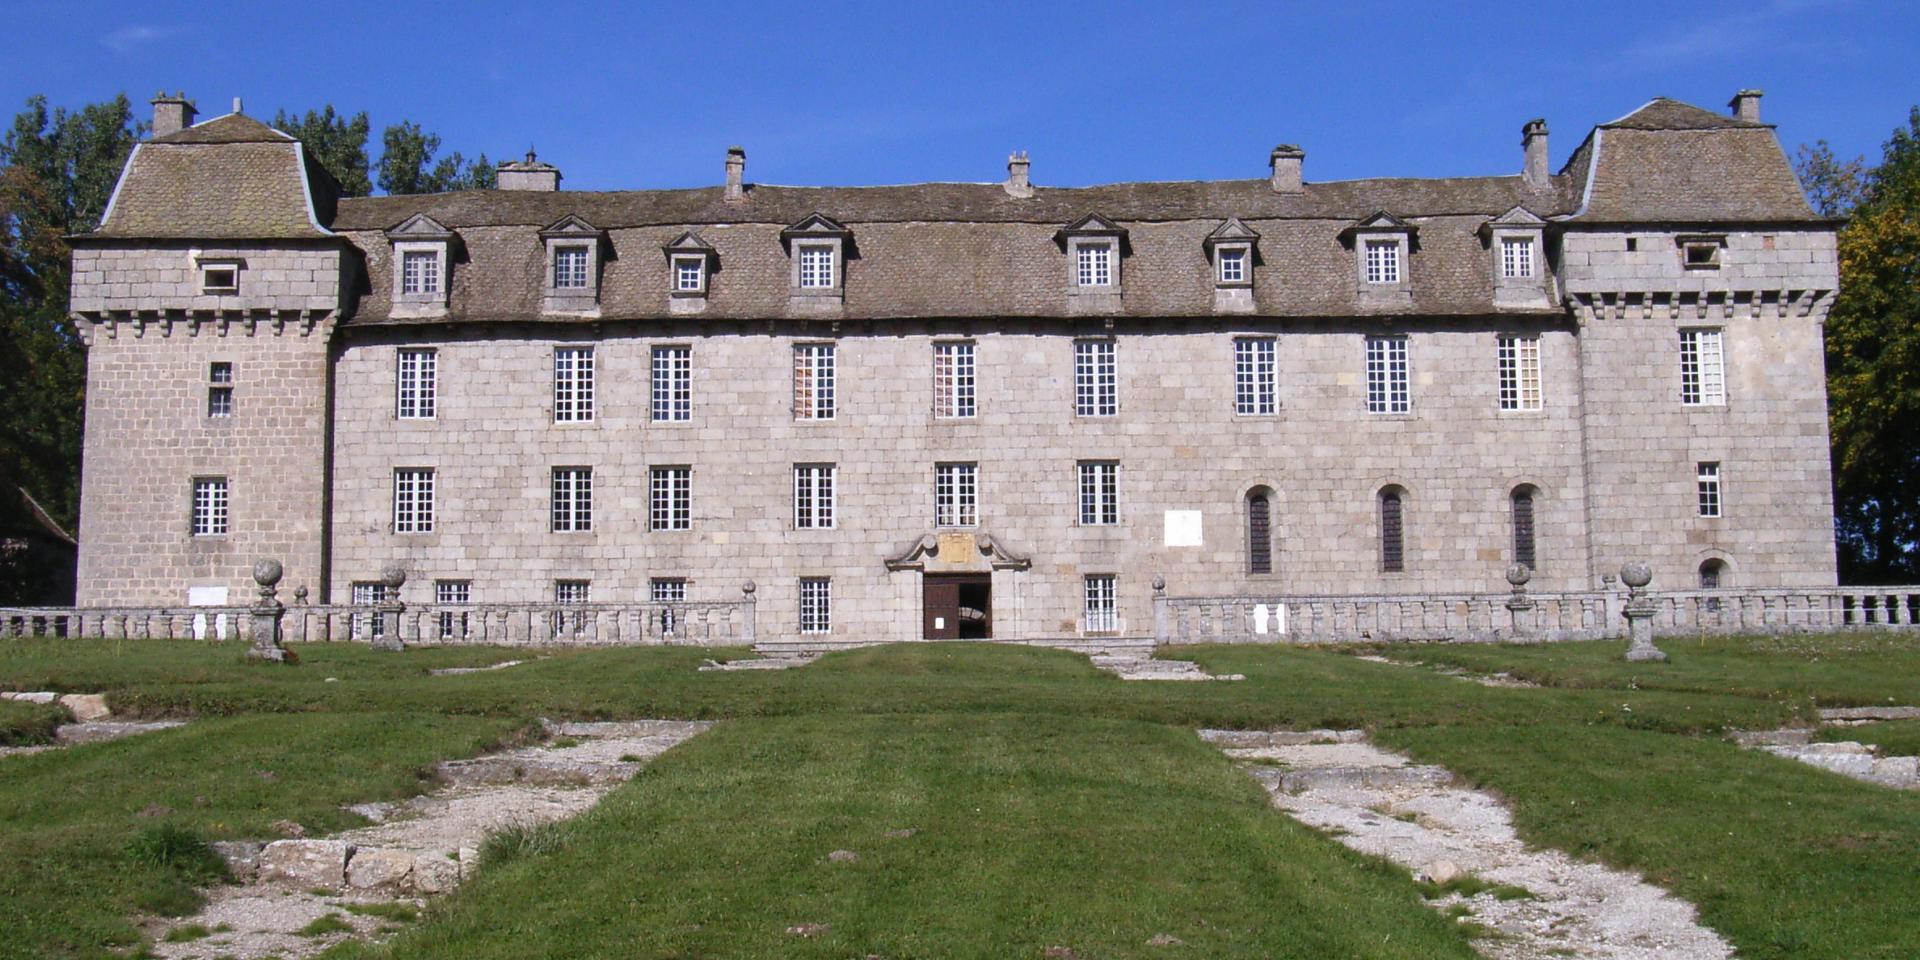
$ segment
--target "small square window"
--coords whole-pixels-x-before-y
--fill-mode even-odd
[[[1248,280],[1246,268],[1248,250],[1241,248],[1223,248],[1218,251],[1217,281],[1222,284],[1237,284],[1244,283]]]
[[[210,364],[209,373],[210,382],[217,385],[231,385],[233,381],[233,364],[229,362],[215,362]]]
[[[1717,269],[1721,264],[1720,260],[1721,244],[1716,241],[1708,240],[1706,241],[1687,241],[1682,244],[1684,267],[1689,270],[1708,270]]]
[[[211,294],[237,294],[239,266],[228,263],[203,265],[201,269],[201,283],[202,293]]]
[[[682,294],[702,293],[705,289],[706,277],[706,263],[704,257],[677,256],[673,258],[674,292]]]
[[[411,250],[402,253],[402,294],[417,295],[435,294],[441,292],[439,254],[433,251]]]

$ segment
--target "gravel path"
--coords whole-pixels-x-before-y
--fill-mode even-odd
[[[1531,849],[1517,837],[1507,809],[1491,795],[1455,786],[1445,768],[1414,764],[1409,759],[1362,742],[1355,732],[1321,731],[1323,742],[1301,744],[1284,732],[1267,736],[1280,739],[1263,746],[1245,739],[1253,734],[1202,731],[1202,735],[1238,757],[1261,764],[1248,769],[1268,790],[1276,807],[1358,851],[1392,860],[1424,879],[1444,885],[1449,877],[1470,876],[1504,888],[1509,900],[1490,890],[1466,897],[1455,891],[1428,902],[1436,910],[1465,906],[1471,920],[1495,931],[1496,935],[1474,941],[1479,952],[1494,960],[1548,960],[1552,958],[1589,958],[1593,960],[1725,960],[1734,954],[1728,942],[1698,923],[1693,906],[1632,874],[1575,860],[1558,851]]]
[[[1242,674],[1215,675],[1205,672],[1196,662],[1180,660],[1165,660],[1139,656],[1096,654],[1089,657],[1095,666],[1114,674],[1125,680],[1201,681],[1214,680],[1236,681],[1246,679]]]

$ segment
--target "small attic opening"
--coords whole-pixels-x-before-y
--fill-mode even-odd
[[[1698,242],[1685,244],[1684,248],[1685,266],[1691,269],[1711,269],[1719,267],[1719,245],[1713,243]]]

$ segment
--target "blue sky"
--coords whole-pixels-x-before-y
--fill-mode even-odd
[[[1663,94],[1719,111],[1739,87],[1764,88],[1763,112],[1788,148],[1825,137],[1843,154],[1870,156],[1920,98],[1920,4],[1830,0],[1748,0],[1736,3],[1443,3],[1185,4],[1070,3],[990,4],[692,2],[608,5],[522,0],[510,3],[12,3],[3,8],[8,55],[0,60],[0,107],[12,111],[33,92],[72,106],[126,92],[142,104],[159,88],[184,89],[210,117],[241,95],[251,115],[325,105],[370,112],[376,129],[405,117],[444,137],[447,148],[511,159],[533,144],[575,190],[693,186],[719,182],[726,145],[747,147],[749,180],[774,184],[852,184],[1001,179],[1010,148],[1031,151],[1035,182],[1054,185],[1263,176],[1270,147],[1288,141],[1306,147],[1308,180],[1515,173],[1522,122],[1545,116],[1556,170],[1590,128]]]

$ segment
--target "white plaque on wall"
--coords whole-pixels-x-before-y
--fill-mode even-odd
[[[1202,512],[1194,510],[1169,510],[1165,512],[1164,529],[1164,545],[1168,547],[1202,547]]]

